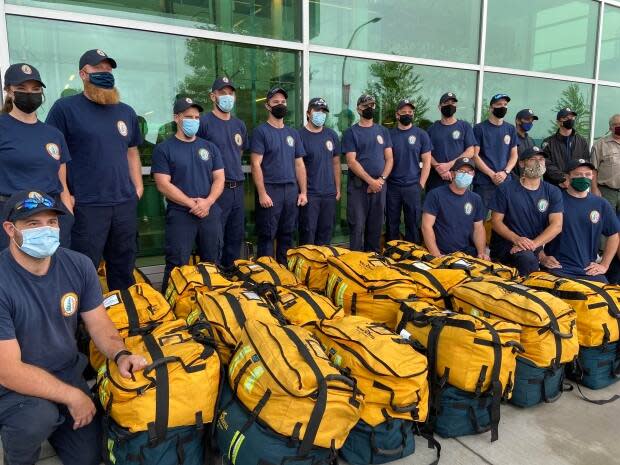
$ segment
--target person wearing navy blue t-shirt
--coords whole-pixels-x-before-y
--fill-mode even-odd
[[[188,264],[195,243],[201,261],[216,263],[221,250],[222,236],[221,209],[217,201],[224,189],[225,169],[220,151],[214,144],[196,136],[200,123],[200,114],[204,109],[190,98],[184,97],[176,101],[173,110],[177,130],[174,136],[155,146],[151,170],[158,189],[168,200],[166,215],[165,240],[165,257],[166,262],[161,289],[166,290],[169,276],[173,268]]]
[[[46,121],[60,130],[65,136],[72,158],[68,166],[68,182],[71,193],[75,199],[75,222],[72,232],[71,244],[73,249],[88,256],[97,267],[102,257],[106,262],[108,289],[124,289],[134,284],[133,270],[137,251],[137,203],[143,192],[140,155],[137,147],[143,142],[136,112],[129,106],[121,102],[112,71],[117,62],[100,49],[86,51],[79,61],[79,74],[84,86],[84,92],[57,100],[51,108]]]
[[[511,173],[518,161],[517,136],[515,127],[504,120],[510,100],[509,96],[505,94],[496,94],[490,99],[489,114],[488,119],[475,125],[473,129],[477,142],[474,152],[474,158],[478,167],[474,180],[474,190],[482,197],[485,207],[489,208],[489,204],[494,195],[496,188],[503,183],[512,181]]]
[[[341,170],[340,165],[340,143],[337,133],[324,125],[330,109],[324,99],[317,97],[310,100],[306,114],[307,124],[298,131],[304,146],[306,155],[303,159],[307,175],[308,204],[300,208],[299,241],[300,245],[308,244],[323,245],[330,244],[333,233],[337,201],[340,197]]]
[[[448,91],[441,96],[438,107],[441,114],[441,119],[435,122],[427,129],[433,148],[431,163],[432,167],[426,187],[426,192],[443,185],[449,185],[452,181],[453,165],[456,159],[464,157],[472,158],[474,154],[474,147],[476,142],[471,125],[467,121],[459,120],[454,116],[457,110],[457,104],[458,100],[456,94]]]
[[[210,95],[213,107],[211,112],[201,116],[200,125],[197,136],[214,144],[220,151],[224,165],[225,178],[224,189],[217,201],[220,208],[223,240],[221,253],[218,261],[225,268],[230,268],[235,260],[240,257],[241,249],[245,234],[244,193],[244,174],[242,168],[242,152],[250,147],[246,126],[244,122],[232,114],[236,98],[236,89],[233,83],[226,77],[219,77],[212,84]]]
[[[275,257],[282,265],[287,262],[287,252],[293,245],[293,240],[298,218],[298,208],[307,204],[307,182],[305,166],[302,159],[305,155],[304,147],[297,131],[283,123],[287,112],[287,102],[288,94],[285,89],[277,86],[267,91],[265,107],[269,114],[267,121],[254,129],[251,140],[251,164],[252,174],[256,188],[256,214],[257,256],[274,256],[274,239],[277,243]]]
[[[427,193],[424,204],[422,219],[422,232],[425,246],[431,254],[437,257],[454,252],[463,252],[476,257],[488,260],[486,252],[486,236],[483,224],[485,212],[480,196],[468,189],[474,178],[475,164],[471,158],[461,157],[455,161],[452,167],[452,182],[448,185],[439,187]]]
[[[90,389],[82,374],[88,362],[85,356],[79,353],[75,336],[79,320],[83,322],[94,344],[104,356],[117,365],[121,376],[129,378],[148,364],[145,358],[128,351],[104,308],[101,290],[96,270],[90,260],[82,254],[60,247],[59,217],[67,212],[56,199],[41,191],[18,191],[9,198],[4,207],[2,228],[10,238],[10,246],[0,253],[0,379],[0,433],[6,465],[33,464],[38,461],[42,443],[47,439],[64,465],[99,465],[101,458],[101,434],[100,423]]]
[[[587,160],[570,160],[567,166],[567,188],[562,192],[564,209],[562,232],[547,246],[541,259],[541,264],[552,273],[560,276],[607,282],[605,275],[618,249],[620,224],[612,207],[605,199],[588,192],[591,187],[595,169],[593,164]],[[597,264],[597,258],[601,236],[607,237],[601,260]]]
[[[523,152],[519,157],[520,172],[524,174],[520,179],[500,184],[491,200],[489,207],[492,212],[491,219],[493,234],[490,247],[492,259],[516,267],[522,276],[526,276],[532,272],[539,270],[539,263],[543,247],[554,239],[562,231],[563,209],[562,195],[559,188],[542,180],[545,170],[545,161],[544,152],[535,146]]]
[[[346,130],[343,135],[342,144],[342,150],[346,155],[347,164],[349,169],[347,191],[347,218],[349,226],[350,242],[350,249],[356,251],[374,251],[379,252],[384,215],[386,192],[385,183],[392,170],[393,163],[392,144],[389,132],[386,128],[373,122],[375,112],[376,102],[373,96],[365,94],[357,99],[357,111],[360,117],[360,121]]]
[[[419,224],[422,209],[421,200],[421,193],[427,181],[431,166],[431,155],[432,145],[428,134],[420,128],[413,125],[415,105],[410,99],[403,99],[397,105],[396,111],[397,127],[390,130],[390,134],[393,146],[393,168],[387,181],[386,204],[386,241],[390,241],[400,239],[400,226],[401,212],[404,216],[405,230],[404,239],[409,242],[420,243]]]
[[[43,90],[45,86],[37,69],[27,63],[16,63],[7,68],[4,78],[4,88],[6,95],[0,119],[0,210],[10,195],[20,190],[33,189],[45,192],[61,202],[71,214],[73,210],[73,200],[67,187],[66,174],[66,165],[71,159],[64,136],[55,128],[38,120],[36,112],[43,100]],[[69,247],[73,222],[73,214],[61,215],[61,244],[65,247]],[[8,236],[0,230],[0,251],[8,246]]]

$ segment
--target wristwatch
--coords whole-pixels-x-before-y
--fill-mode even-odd
[[[124,349],[122,350],[120,350],[114,357],[114,363],[117,364],[120,357],[125,355],[129,356],[133,355],[131,351]]]
[[[381,180],[386,181],[387,177],[382,175],[381,174],[380,179],[383,179]]]
[[[503,171],[507,174],[505,175],[510,175],[510,171],[509,170],[505,170]]]

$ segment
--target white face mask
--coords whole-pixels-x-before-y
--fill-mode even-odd
[[[22,235],[22,244],[20,247],[14,239],[13,240],[20,250],[31,257],[39,259],[46,258],[52,256],[58,248],[60,244],[59,234],[60,230],[56,227],[46,226],[41,227],[19,230],[15,228]]]

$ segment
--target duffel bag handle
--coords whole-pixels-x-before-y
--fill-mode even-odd
[[[400,413],[408,413],[417,410],[419,402],[413,402],[413,403],[406,405],[402,406],[398,406],[391,404],[390,406],[395,412]]]
[[[374,432],[371,432],[370,438],[371,446],[374,454],[388,457],[392,457],[396,456],[399,457],[402,455],[405,446],[401,443],[399,447],[391,449],[387,449],[381,448],[377,446]]]
[[[170,363],[176,362],[180,360],[178,357],[172,356],[168,356],[156,360],[146,367],[145,367],[143,372],[144,376],[148,378],[149,374],[154,370],[163,365]]]
[[[504,344],[505,347],[511,347],[513,348],[513,352],[521,353],[525,353],[525,349],[524,348],[519,342],[515,341],[509,341]]]
[[[550,330],[553,334],[557,336],[561,339],[570,339],[574,337],[574,335],[572,331],[572,329],[570,333],[562,333],[559,329],[551,328],[550,329]]]

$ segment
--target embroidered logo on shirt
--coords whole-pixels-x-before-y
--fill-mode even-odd
[[[243,142],[242,136],[238,133],[236,133],[234,137],[235,142],[238,146],[242,146]]]
[[[410,145],[414,145],[416,141],[416,137],[414,135],[410,135],[412,136],[409,136],[408,141]]]
[[[128,130],[127,126],[125,122],[121,120],[120,119],[117,123],[117,128],[119,133],[124,137],[128,135]]]
[[[458,130],[454,130],[452,133],[452,138],[455,140],[459,139],[461,135],[461,132]]]
[[[45,147],[49,155],[56,160],[60,160],[60,150],[57,144],[53,143],[47,143]]]
[[[590,221],[594,224],[598,223],[600,219],[600,214],[597,210],[593,210],[592,212],[591,210],[589,217],[590,217]]]
[[[287,136],[286,140],[288,145],[291,147],[295,146],[294,145],[294,138],[291,136]]]
[[[209,152],[207,149],[203,148],[200,148],[198,152],[199,157],[204,161],[208,161],[210,156]]]
[[[69,317],[73,315],[77,311],[78,307],[78,298],[77,294],[73,292],[70,292],[63,295],[61,299],[60,304],[61,312],[64,317]]]
[[[466,202],[464,206],[464,211],[466,215],[470,216],[473,210],[473,206],[472,203],[468,202]]]
[[[377,135],[376,139],[379,144],[383,145],[384,141],[383,137],[381,135]]]
[[[549,204],[548,200],[544,199],[540,199],[537,204],[537,209],[538,207],[539,212],[544,213],[547,209]]]
[[[25,64],[21,66],[21,69],[23,73],[28,75],[32,74],[32,70],[30,66],[26,64]]]
[[[327,149],[330,151],[333,151],[334,147],[333,142],[331,140],[327,140],[325,144]]]
[[[510,144],[511,139],[510,135],[506,134],[503,139],[505,144],[507,145]]]

